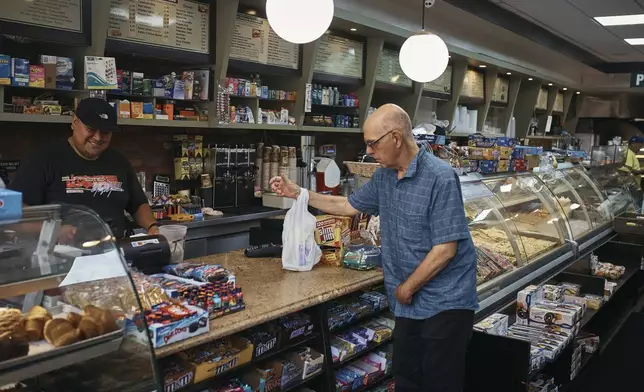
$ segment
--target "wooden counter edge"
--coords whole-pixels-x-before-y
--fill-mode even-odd
[[[328,301],[375,285],[383,282],[383,277],[381,275],[376,277],[372,277],[341,287],[337,287],[327,293],[315,297],[305,298],[278,309],[272,309],[261,315],[252,319],[248,319],[223,329],[211,330],[207,333],[166,346],[155,349],[155,354],[157,358],[163,358],[215,340],[224,337],[246,330],[250,328],[286,315],[315,306]]]

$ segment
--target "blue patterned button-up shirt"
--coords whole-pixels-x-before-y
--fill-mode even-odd
[[[464,211],[460,182],[456,173],[449,165],[429,153],[423,147],[415,157],[409,166],[404,178],[398,179],[396,170],[379,168],[369,182],[349,196],[349,203],[359,211],[380,217],[382,259],[385,285],[391,306],[396,316],[414,319],[427,319],[443,311],[455,309],[477,310],[478,304],[476,286],[476,255]],[[458,242],[458,248],[455,256],[443,270],[414,295],[412,303],[408,305],[399,304],[395,298],[395,291],[417,268],[434,246],[454,241]]]

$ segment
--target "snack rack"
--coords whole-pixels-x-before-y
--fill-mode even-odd
[[[9,328],[9,338],[2,341],[4,357],[0,358],[0,386],[22,383],[40,388],[45,391],[62,390],[74,391],[79,390],[108,391],[117,390],[147,391],[156,390],[159,383],[151,344],[142,339],[134,340],[125,331],[125,321],[131,314],[132,308],[140,309],[140,304],[123,260],[113,241],[108,226],[91,210],[81,207],[56,205],[24,208],[22,220],[0,223],[0,261],[6,271],[0,278],[0,318],[5,317],[4,324],[0,321],[0,328]],[[90,308],[69,302],[64,294],[77,284],[88,283],[118,287],[125,293],[130,293],[130,308],[126,310],[122,304],[101,302],[99,298],[92,304],[97,312],[94,316],[106,317],[104,321],[88,324]],[[68,245],[55,245],[62,225],[71,225],[83,232]],[[24,330],[15,327],[9,320],[9,308],[13,315],[22,313]],[[38,308],[47,315],[32,319],[31,310]],[[72,315],[77,315],[84,324],[72,323]],[[64,328],[70,334],[60,335]],[[54,324],[61,325],[55,331]]]

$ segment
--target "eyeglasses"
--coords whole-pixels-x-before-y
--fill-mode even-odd
[[[379,138],[373,141],[366,142],[367,147],[374,148],[375,148],[378,143],[384,138],[394,132],[394,130],[391,130],[383,135]]]

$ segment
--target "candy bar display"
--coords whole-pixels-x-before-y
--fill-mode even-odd
[[[481,332],[484,332],[489,334],[503,336],[507,334],[508,330],[508,323],[509,319],[507,315],[495,313],[495,314],[489,316],[474,325],[474,330]]]
[[[390,374],[393,348],[391,345],[386,345],[381,349],[371,353],[364,357],[354,361],[352,361],[340,368],[335,372],[336,386],[336,391],[348,392],[353,390],[362,389],[366,386],[378,383],[382,379],[384,375]]]
[[[342,362],[348,358],[355,356],[367,350],[375,345],[380,344],[390,339],[393,333],[392,329],[373,321],[368,323],[362,324],[350,329],[343,333],[336,335],[332,338],[331,345],[332,359],[334,363]]]
[[[247,340],[240,337],[232,337],[219,339],[204,345],[184,351],[178,354],[179,358],[189,364],[194,368],[194,383],[198,383],[204,380],[215,377],[229,371],[234,368],[245,364],[251,361],[253,353],[253,345]]]
[[[388,305],[387,297],[383,294],[378,292],[368,292],[362,294],[357,298],[348,297],[342,300],[333,302],[328,311],[328,324],[331,331],[350,324],[358,320],[368,316],[380,310],[386,309]]]

